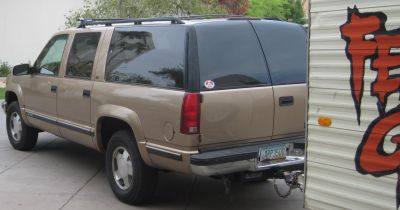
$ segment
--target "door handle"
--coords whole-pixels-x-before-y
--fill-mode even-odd
[[[282,106],[290,106],[294,104],[294,97],[292,96],[286,96],[284,97],[280,97],[279,100],[279,105]]]
[[[84,98],[85,97],[90,98],[91,94],[91,91],[86,89],[84,89],[82,94]]]
[[[52,85],[51,88],[51,92],[56,93],[57,91],[57,86],[56,85]]]

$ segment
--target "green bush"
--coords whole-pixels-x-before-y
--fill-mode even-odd
[[[6,62],[1,62],[0,60],[0,77],[4,77],[8,76],[11,72],[12,68],[11,65],[10,65]]]
[[[278,18],[283,20],[297,23],[302,24],[306,23],[304,15],[305,15],[303,9],[301,0],[250,0],[250,7],[247,13],[248,16],[259,17],[263,17]]]

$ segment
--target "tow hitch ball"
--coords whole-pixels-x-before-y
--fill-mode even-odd
[[[300,189],[301,192],[304,192],[304,183],[302,183],[302,180],[300,182],[299,178],[302,179],[302,176],[304,172],[302,171],[279,171],[275,173],[273,178],[274,184],[274,188],[276,192],[280,197],[284,198],[288,197],[291,193],[292,190],[297,188]],[[284,179],[284,180],[286,184],[289,188],[286,193],[282,193],[279,189],[277,184],[276,183],[276,179]]]

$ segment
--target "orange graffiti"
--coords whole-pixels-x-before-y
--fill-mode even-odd
[[[390,74],[390,70],[400,68],[400,54],[392,51],[392,49],[400,48],[400,29],[387,31],[385,25],[388,17],[382,12],[376,12],[360,13],[356,7],[353,9],[348,8],[348,20],[341,28],[342,37],[346,42],[346,54],[351,64],[351,73],[350,84],[354,103],[357,114],[357,118],[358,124],[360,124],[361,110],[361,106],[364,89],[364,84],[365,66],[367,59],[371,60],[371,70],[376,71],[377,76],[371,87],[371,95],[378,98],[377,107],[380,115],[369,125],[357,150],[355,161],[357,171],[363,174],[370,174],[377,177],[389,174],[398,173],[400,178],[400,134],[395,135],[391,138],[391,142],[397,145],[395,151],[389,154],[383,148],[385,138],[391,130],[400,125],[400,105],[386,112],[386,107],[388,98],[392,93],[400,92],[400,75]],[[397,208],[399,208],[400,202],[400,181],[398,181],[397,188]]]

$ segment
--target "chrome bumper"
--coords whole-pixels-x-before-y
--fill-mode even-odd
[[[256,145],[241,147],[224,149],[200,153],[191,156],[191,169],[194,174],[202,176],[213,176],[230,174],[240,172],[254,172],[285,169],[302,170],[304,167],[304,156],[286,156],[286,159],[278,161],[259,164],[257,160],[260,147],[267,145],[266,143]],[[294,142],[282,142],[291,144],[294,143],[299,144],[299,141],[304,145],[304,139]],[[277,142],[272,143],[277,145]]]
[[[4,113],[6,113],[7,103],[8,102],[4,101],[1,103],[2,110],[3,108]]]

